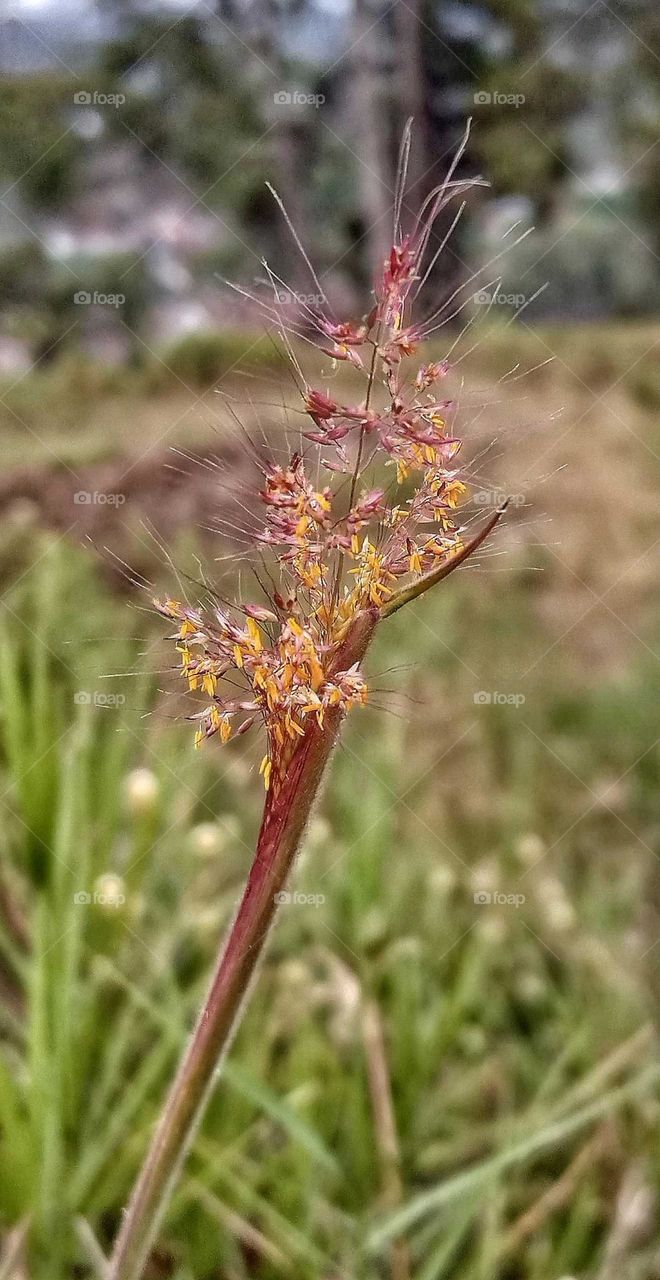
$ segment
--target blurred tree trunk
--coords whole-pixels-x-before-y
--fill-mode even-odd
[[[300,240],[313,258],[305,194],[309,184],[308,156],[311,151],[309,114],[314,107],[278,102],[276,97],[292,88],[286,62],[282,55],[278,30],[279,12],[276,0],[253,0],[246,6],[226,0],[218,0],[218,13],[237,34],[246,47],[236,55],[247,60],[246,75],[251,78],[265,126],[269,131],[265,144],[269,158],[269,179],[282,201]],[[312,280],[283,216],[271,194],[265,189],[262,202],[252,210],[269,243],[271,253],[264,253],[273,269],[293,290],[310,294],[313,289]],[[249,49],[255,56],[250,60]]]
[[[434,33],[437,27],[435,8],[428,0],[406,0],[405,4],[395,5],[395,50],[397,62],[397,102],[399,135],[407,118],[413,117],[413,135],[408,175],[406,206],[415,212],[434,187],[441,183],[454,156],[465,126],[465,120],[452,104],[467,72],[462,73],[460,61],[453,57],[446,40],[435,40]],[[431,304],[453,292],[467,272],[460,250],[460,231],[458,227],[435,265],[426,287],[426,302]],[[429,246],[429,255],[439,246],[450,227],[458,207],[458,201],[439,215]],[[468,161],[464,156],[455,177],[465,177],[469,170]]]
[[[364,248],[372,277],[380,268],[391,244],[393,199],[396,177],[396,155],[406,119],[413,118],[413,135],[402,220],[405,229],[433,187],[443,179],[461,137],[464,121],[449,104],[461,69],[450,54],[441,59],[433,41],[434,11],[428,0],[408,0],[391,8],[379,0],[355,0],[351,58],[351,98],[347,123],[351,131],[349,144],[358,158],[358,199]],[[454,238],[435,265],[427,288],[427,302],[454,291],[465,271]],[[457,206],[452,206],[439,216],[429,252],[439,245],[451,223]],[[463,162],[460,173],[467,172]]]
[[[391,245],[394,180],[391,145],[392,96],[391,86],[391,65],[384,26],[384,8],[382,0],[356,0],[351,38],[351,99],[349,105],[349,126],[352,134],[347,141],[357,160],[358,200],[363,248],[372,282],[379,273]]]
[[[423,49],[425,6],[422,0],[406,0],[405,4],[396,5],[394,11],[394,28],[396,67],[397,127],[400,134],[407,120],[413,119],[413,133],[408,173],[409,204],[415,205],[428,189],[427,173],[432,163],[432,151],[428,95],[429,85]]]

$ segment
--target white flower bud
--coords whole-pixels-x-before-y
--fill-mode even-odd
[[[526,865],[531,866],[542,860],[546,850],[546,846],[540,837],[537,834],[529,833],[520,837],[515,847],[515,851],[520,861]]]
[[[150,812],[154,807],[158,799],[160,791],[160,784],[158,778],[150,769],[143,767],[132,770],[124,779],[124,794],[127,807],[133,816],[141,816]]]
[[[126,900],[125,885],[124,879],[115,873],[110,872],[100,875],[95,882],[93,900],[99,906],[108,910],[116,909],[124,904]]]
[[[215,822],[204,822],[193,827],[190,833],[190,844],[193,852],[201,857],[212,857],[220,853],[226,844],[226,837],[222,829]]]

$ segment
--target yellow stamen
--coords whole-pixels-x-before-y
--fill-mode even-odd
[[[253,646],[257,652],[261,652],[263,645],[260,629],[255,619],[248,617],[246,625],[248,633],[252,642]]]
[[[262,760],[260,765],[259,772],[263,776],[265,789],[268,790],[269,786],[272,768],[272,763],[267,754],[265,755]]]

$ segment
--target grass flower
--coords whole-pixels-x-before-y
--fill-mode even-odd
[[[348,712],[367,703],[370,688],[362,665],[377,625],[451,573],[482,543],[501,515],[498,509],[469,540],[460,525],[460,505],[467,492],[458,464],[461,442],[455,432],[456,404],[442,394],[449,364],[420,359],[419,348],[434,326],[438,312],[421,324],[413,317],[413,303],[428,271],[427,252],[437,216],[468,184],[447,179],[428,197],[407,235],[399,225],[406,166],[401,165],[395,207],[393,245],[375,285],[373,310],[357,323],[339,323],[331,315],[306,307],[306,320],[322,353],[364,375],[364,396],[350,404],[307,382],[287,332],[281,328],[300,395],[301,433],[295,451],[282,463],[259,454],[261,516],[254,532],[254,546],[265,566],[257,602],[223,601],[214,593],[202,608],[172,598],[157,602],[158,611],[173,625],[172,637],[187,686],[207,699],[195,717],[197,745],[217,737],[223,743],[261,725],[266,739],[261,771],[266,792],[264,813],[247,885],[193,1036],[175,1080],[117,1240],[109,1272],[111,1280],[133,1280],[141,1274],[178,1169],[193,1136],[221,1056],[227,1048],[341,724]]]

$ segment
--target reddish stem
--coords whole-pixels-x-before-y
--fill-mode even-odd
[[[211,986],[152,1139],[151,1145],[137,1182],[110,1260],[107,1280],[139,1280],[182,1163],[189,1148],[215,1082],[217,1070],[238,1023],[252,977],[276,911],[278,899],[292,865],[341,722],[341,713],[335,709],[327,714],[323,730],[314,725],[305,733],[281,777],[274,768],[252,866],[239,910],[217,964]],[[356,617],[337,652],[333,670],[345,670],[364,657],[379,615],[375,608]]]

